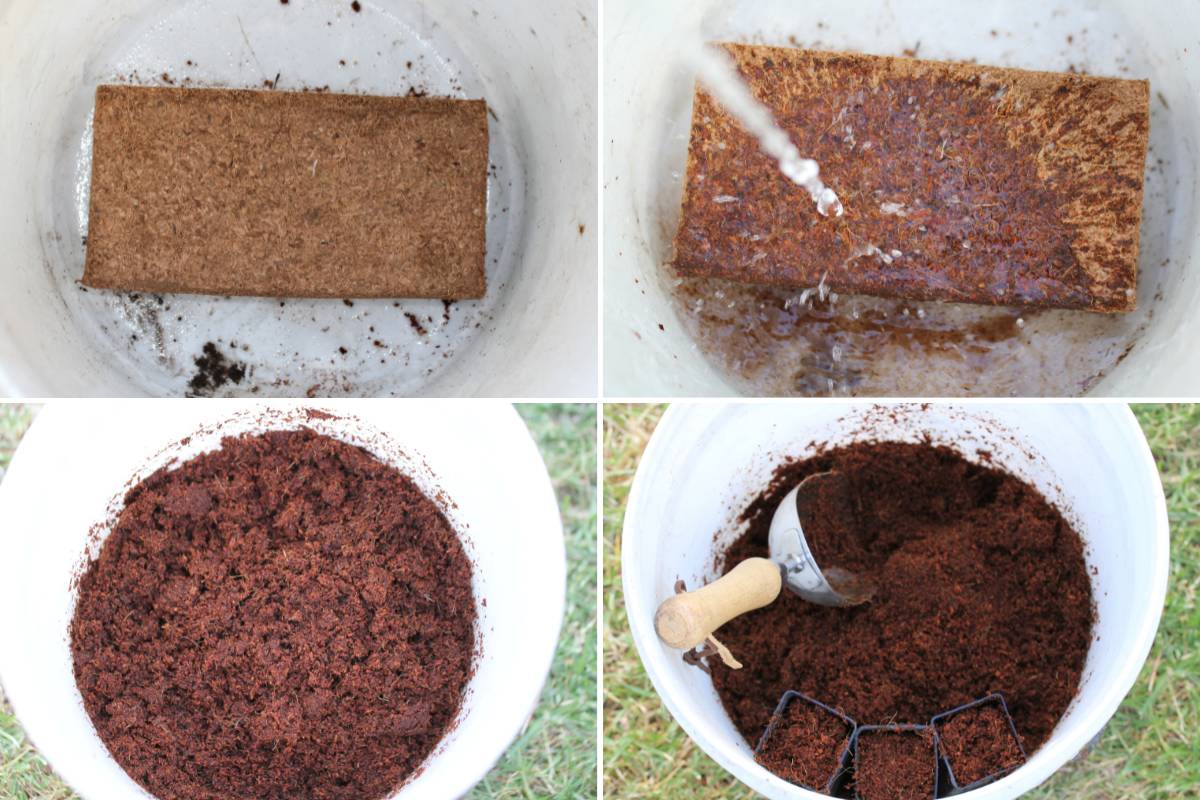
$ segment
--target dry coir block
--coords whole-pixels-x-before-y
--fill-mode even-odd
[[[386,297],[479,298],[486,290],[484,261],[488,154],[487,110],[484,101],[254,91],[100,86],[96,95],[90,215],[84,284],[93,287],[141,291],[303,297]]]
[[[754,94],[769,106],[804,156],[818,160],[823,180],[837,192],[845,207],[844,217],[821,217],[805,190],[786,179],[753,139],[702,90],[696,92],[681,222],[675,241],[675,266],[680,273],[802,288],[824,284],[834,291],[915,299],[1124,312],[1134,309],[1143,172],[1149,125],[1148,82],[861,55],[726,44]]]

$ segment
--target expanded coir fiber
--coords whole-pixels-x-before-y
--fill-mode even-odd
[[[855,797],[859,800],[933,800],[935,795],[937,767],[933,731],[926,728],[919,730],[866,729],[859,732],[854,762],[854,781]]]
[[[786,493],[807,475],[835,468],[847,476],[859,526],[839,539],[825,537],[814,543],[819,564],[834,563],[868,576],[876,585],[876,596],[864,605],[847,608],[818,607],[785,590],[777,602],[727,623],[716,634],[745,668],[735,671],[710,658],[714,684],[735,725],[752,745],[758,740],[783,692],[793,689],[838,708],[861,724],[926,723],[935,715],[994,692],[1003,692],[1018,730],[1031,753],[1045,741],[1075,695],[1092,636],[1093,600],[1081,539],[1064,517],[1033,487],[988,463],[972,463],[952,449],[926,444],[866,442],[838,448],[781,466],[771,483],[742,513],[746,532],[724,553],[727,570],[748,556],[768,556],[768,531],[773,512]]]
[[[364,450],[305,429],[226,438],[219,449],[155,473],[130,489],[110,535],[79,581],[78,603],[70,633],[75,675],[87,711],[109,752],[131,777],[161,800],[287,799],[372,800],[390,794],[415,773],[456,720],[473,667],[476,617],[471,564],[445,515],[410,479]]]
[[[1009,771],[1023,763],[1024,756],[1000,707],[993,704],[982,704],[961,711],[938,724],[937,729],[943,756],[947,759],[955,781],[960,786],[966,786],[998,774]]]

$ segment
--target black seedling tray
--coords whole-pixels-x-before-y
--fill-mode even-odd
[[[1027,756],[1002,693],[995,693],[935,715],[927,724],[858,725],[854,720],[836,709],[802,693],[789,690],[783,694],[768,725],[753,751],[756,756],[761,753],[768,740],[780,723],[789,704],[797,700],[811,704],[840,719],[851,731],[839,768],[824,787],[802,786],[813,791],[823,792],[832,797],[850,797],[861,800],[856,790],[851,792],[848,785],[850,775],[857,769],[858,741],[863,734],[931,730],[933,734],[935,780],[931,800],[953,796],[989,784],[1006,776],[1022,766]],[[1022,757],[1022,763],[999,771],[966,785],[960,785],[954,775],[952,766],[944,753],[938,728],[944,721],[963,711],[989,704],[999,706]]]

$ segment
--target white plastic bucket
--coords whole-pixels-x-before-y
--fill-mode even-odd
[[[653,629],[654,611],[680,577],[692,587],[715,577],[713,556],[741,532],[735,517],[760,492],[783,457],[810,454],[814,442],[833,444],[872,438],[915,441],[928,432],[934,442],[959,447],[968,458],[980,448],[990,450],[995,463],[1035,485],[1070,519],[1083,538],[1097,609],[1097,621],[1079,692],[1046,743],[1021,767],[998,782],[968,793],[979,800],[1014,798],[1038,785],[1083,749],[1102,729],[1134,683],[1152,645],[1164,602],[1168,576],[1169,542],[1165,502],[1154,460],[1134,417],[1125,406],[1109,404],[873,406],[812,402],[803,404],[676,404],[664,415],[643,456],[629,498],[623,533],[622,574],[625,600],[634,640],[653,685],[676,720],[700,747],[747,786],[775,800],[821,797],[774,776],[753,761],[752,751],[725,713],[707,674],[683,663],[679,652],[660,644]]]
[[[594,396],[597,381],[596,14],[594,0],[570,0],[552,4],[531,0],[363,0],[359,13],[340,0],[246,3],[235,0],[73,0],[68,6],[31,0],[0,0],[0,272],[0,396],[183,396],[206,342],[251,370],[245,381],[224,386],[219,394],[271,396]],[[439,300],[314,301],[167,295],[163,299],[81,288],[90,172],[90,117],[95,87],[101,83],[165,84],[164,74],[175,84],[259,88],[279,77],[278,91],[327,87],[336,92],[402,95],[409,91],[488,100],[491,141],[487,244],[488,296],[483,301],[462,301],[446,309]]]
[[[740,388],[702,354],[680,321],[661,266],[669,259],[678,213],[694,76],[680,55],[698,41],[725,40],[899,56],[919,43],[918,57],[1047,70],[1084,69],[1094,74],[1151,80],[1151,166],[1147,173],[1141,243],[1138,325],[1145,325],[1135,348],[1091,389],[1091,394],[1109,396],[1185,396],[1200,393],[1200,350],[1194,347],[1199,323],[1194,310],[1200,302],[1200,247],[1195,190],[1200,174],[1196,155],[1200,137],[1200,55],[1192,33],[1200,27],[1200,6],[1192,3],[1078,0],[1050,4],[1035,0],[985,4],[921,0],[847,0],[835,3],[796,3],[789,0],[610,0],[605,5],[603,183],[605,188],[604,297],[605,390],[618,397],[724,396],[741,394]]]
[[[88,548],[90,526],[105,522],[108,503],[121,497],[131,475],[144,476],[171,457],[184,457],[217,447],[222,434],[304,425],[368,448],[415,479],[439,503],[463,539],[473,566],[481,652],[456,724],[428,758],[421,773],[398,792],[395,798],[441,800],[462,795],[486,774],[529,719],[546,679],[558,638],[565,601],[565,552],[556,500],[539,452],[517,414],[508,405],[418,401],[396,404],[357,402],[321,406],[346,419],[308,420],[301,405],[274,405],[266,419],[263,406],[224,402],[61,401],[46,408],[27,433],[0,488],[0,513],[7,522],[0,543],[0,600],[11,612],[0,618],[0,682],[31,740],[63,779],[88,800],[146,800],[150,797],[119,768],[95,733],[72,675],[68,628],[74,605],[72,579]],[[191,435],[188,445],[171,445]]]

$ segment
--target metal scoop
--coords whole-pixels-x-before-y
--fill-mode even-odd
[[[670,647],[689,651],[711,638],[713,631],[735,617],[767,605],[775,600],[784,586],[810,602],[828,606],[852,606],[868,601],[874,594],[874,585],[861,577],[836,567],[819,568],[804,536],[801,520],[812,526],[831,512],[849,518],[852,512],[848,483],[842,474],[834,472],[812,474],[787,494],[773,515],[769,533],[770,558],[751,558],[743,561],[719,579],[695,591],[679,593],[665,600],[656,611],[655,625],[659,638]]]

